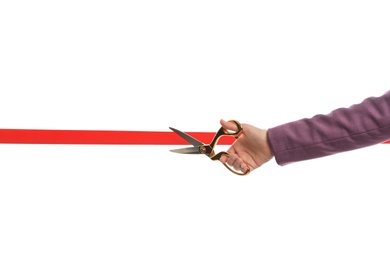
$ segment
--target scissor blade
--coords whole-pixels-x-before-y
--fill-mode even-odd
[[[190,147],[186,148],[182,148],[170,150],[172,152],[186,154],[199,154],[200,152],[199,153],[199,148],[197,147]]]
[[[170,127],[169,128],[180,136],[191,144],[197,148],[198,146],[203,145],[203,143],[187,134],[174,128]]]

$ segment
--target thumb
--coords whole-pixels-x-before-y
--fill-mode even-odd
[[[221,125],[224,129],[233,131],[237,131],[238,129],[236,124],[232,122],[228,122],[222,119],[221,118],[220,123]]]

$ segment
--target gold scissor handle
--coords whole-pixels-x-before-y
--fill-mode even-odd
[[[214,137],[212,141],[209,145],[212,148],[210,149],[214,149],[215,146],[220,138],[220,137],[225,136],[232,136],[236,138],[238,138],[242,131],[242,126],[238,121],[234,120],[230,120],[227,122],[232,122],[236,124],[237,128],[237,130],[232,132],[225,129],[226,128],[221,127],[218,131]]]
[[[238,138],[240,134],[241,134],[243,129],[241,124],[238,121],[234,120],[229,120],[229,122],[232,122],[236,124],[237,128],[237,130],[232,132],[227,130],[222,127],[219,130],[216,134],[212,141],[208,146],[211,148],[211,152],[209,156],[211,160],[220,160],[221,156],[224,155],[229,156],[229,153],[225,152],[219,152],[218,154],[214,154],[214,148],[218,141],[220,137],[225,136],[233,136],[236,138]],[[233,170],[232,168],[225,163],[222,164],[227,168],[227,169],[235,174],[242,176],[246,175],[250,173],[250,169],[248,165],[246,170],[245,172],[241,172]]]

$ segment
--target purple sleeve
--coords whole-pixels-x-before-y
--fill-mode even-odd
[[[352,150],[380,143],[390,139],[390,90],[382,96],[366,98],[362,103],[354,105],[348,108],[339,108],[326,115],[317,115],[309,119],[307,118],[288,123],[268,129],[268,136],[270,143],[275,155],[276,162],[280,165],[284,165],[295,162],[322,157],[338,153]]]

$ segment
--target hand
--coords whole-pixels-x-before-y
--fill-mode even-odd
[[[272,150],[268,141],[267,134],[267,130],[262,129],[246,124],[242,124],[243,130],[241,135],[233,144],[227,151],[231,155],[227,156],[222,156],[220,160],[221,162],[226,163],[231,166],[237,171],[245,172],[249,167],[251,171],[259,167],[273,158],[274,154]],[[237,131],[237,127],[234,123],[226,121],[221,118],[220,123],[225,130]]]

